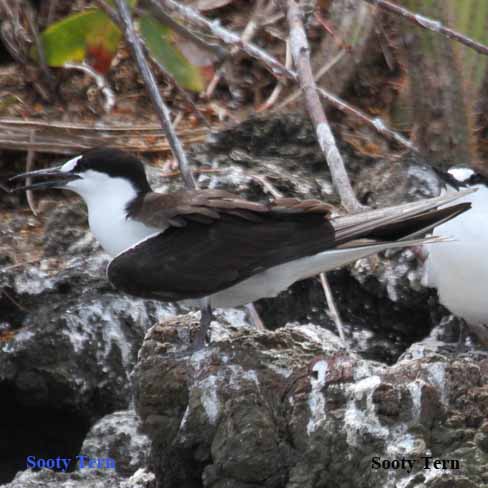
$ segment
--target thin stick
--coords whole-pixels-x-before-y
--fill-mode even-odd
[[[289,78],[296,79],[297,75],[291,70],[289,70],[265,51],[253,44],[245,41],[237,34],[221,26],[216,22],[211,21],[190,7],[183,6],[174,0],[150,0],[153,5],[160,9],[175,13],[194,25],[208,30],[216,37],[226,44],[237,47],[241,50],[245,52],[250,56],[259,60],[276,76],[284,76]]]
[[[263,190],[269,193],[273,196],[274,199],[282,198],[283,194],[272,185],[264,176],[254,175],[250,175],[252,179],[253,179],[257,182],[262,186]]]
[[[107,132],[161,132],[161,124],[131,125],[108,125],[100,124],[94,125],[71,122],[58,121],[54,120],[48,122],[36,119],[4,118],[0,117],[0,125],[4,124],[8,125],[24,127],[39,127],[53,129],[60,129],[72,131]]]
[[[105,77],[100,74],[93,69],[90,65],[85,62],[80,63],[66,63],[62,66],[67,69],[73,69],[81,71],[89,75],[95,82],[99,90],[101,91],[105,98],[104,109],[105,113],[110,113],[115,105],[115,95],[113,91],[109,85]]]
[[[277,84],[270,95],[267,100],[256,109],[257,112],[262,112],[267,110],[271,108],[277,100],[285,86],[285,80],[278,80]],[[292,60],[290,47],[289,40],[286,41],[285,66],[288,68],[290,68],[292,64]],[[297,96],[301,95],[299,91]]]
[[[339,311],[336,306],[334,298],[327,278],[325,273],[320,273],[320,280],[326,299],[329,310],[329,315],[335,324],[340,337],[347,351],[351,350],[345,337],[342,319],[341,319]]]
[[[127,151],[140,152],[159,152],[171,150],[162,130],[158,133],[153,135],[130,132],[118,132],[116,136],[104,134],[96,131],[91,134],[72,134],[68,131],[61,132],[47,129],[42,132],[37,132],[35,142],[30,141],[30,128],[11,128],[0,125],[0,149],[23,150],[33,149],[37,152],[44,152],[71,155],[95,146],[106,145]],[[209,131],[203,128],[196,128],[191,130],[181,131],[181,136],[187,144],[202,143]]]
[[[298,74],[293,70],[288,68],[266,52],[250,42],[246,42],[237,34],[208,19],[195,10],[190,7],[183,6],[174,0],[151,0],[155,7],[162,9],[166,9],[179,15],[188,22],[198,27],[206,29],[209,31],[222,42],[231,46],[235,46],[250,56],[258,60],[277,77],[284,77],[298,83]],[[411,150],[418,151],[416,147],[409,141],[392,130],[387,128],[380,118],[371,119],[346,103],[339,98],[322,89],[320,94],[338,109],[360,117],[360,119],[372,127],[381,134],[395,141]],[[102,0],[95,0],[99,2]]]
[[[39,65],[45,79],[47,85],[50,91],[49,96],[52,102],[52,95],[55,89],[55,84],[53,75],[47,63],[43,44],[40,39],[38,28],[36,22],[34,21],[32,12],[31,8],[26,8],[26,15],[29,25],[34,41],[35,46],[38,54],[39,61]]]
[[[416,24],[421,27],[434,32],[442,34],[447,37],[465,45],[484,55],[488,55],[488,46],[480,43],[448,27],[445,27],[440,21],[429,18],[419,14],[416,14],[400,6],[384,0],[363,0],[384,10],[401,16],[411,22]]]
[[[381,118],[377,117],[371,119],[363,112],[347,103],[323,89],[319,87],[317,89],[320,96],[336,108],[343,112],[352,114],[367,124],[371,126],[379,133],[385,137],[396,142],[409,149],[416,152],[420,152],[416,145],[398,133],[387,127]]]
[[[263,0],[256,0],[256,3],[248,22],[241,35],[241,39],[245,42],[249,42],[254,36],[260,26],[261,11],[263,7]],[[221,66],[217,71],[208,86],[205,95],[208,99],[211,97],[224,72],[224,66]],[[239,50],[235,45],[230,51],[230,56],[234,56]]]
[[[176,32],[186,39],[203,49],[211,52],[219,59],[223,59],[226,54],[224,49],[217,44],[209,43],[202,39],[183,25],[177,22],[170,16],[163,11],[155,0],[146,0],[152,7],[153,12],[156,18],[173,29]]]
[[[159,61],[152,57],[151,57],[153,61],[158,67],[163,74],[178,91],[195,114],[198,119],[206,126],[210,127],[209,121],[197,107],[186,91],[180,87],[173,76],[163,67]],[[121,25],[122,21],[116,10],[111,7],[105,0],[96,0],[96,2],[111,18],[117,25]],[[215,46],[208,45],[191,33],[185,37],[190,38],[199,45],[213,51]],[[173,24],[180,25],[171,20],[171,25],[176,29]],[[168,20],[166,14],[164,14],[165,20]],[[181,26],[183,31],[188,30]],[[180,32],[183,36],[185,32]]]
[[[353,190],[342,158],[337,146],[322,106],[314,79],[309,56],[310,50],[304,29],[302,20],[303,12],[296,0],[287,0],[288,10],[288,20],[290,32],[290,46],[294,62],[298,73],[300,85],[302,89],[306,106],[315,129],[318,142],[328,164],[334,184],[340,196],[343,207],[351,213],[363,208],[356,198]]]
[[[115,0],[124,30],[124,35],[131,49],[145,83],[149,95],[168,139],[173,155],[177,161],[185,184],[187,188],[196,188],[196,183],[191,172],[186,155],[178,138],[172,126],[170,116],[169,110],[166,106],[161,96],[153,74],[144,55],[141,43],[134,29],[130,12],[125,0]]]
[[[156,64],[163,75],[180,94],[186,103],[191,109],[197,118],[205,125],[210,128],[210,123],[206,116],[201,112],[193,101],[190,95],[180,86],[176,80],[173,75],[171,75],[157,59],[151,56],[152,61]],[[145,50],[150,54],[151,51]]]
[[[95,2],[100,8],[104,10],[107,15],[111,18],[114,23],[118,25],[122,22],[120,18],[116,9],[110,5],[107,1],[103,0],[95,0]]]
[[[340,50],[331,60],[319,69],[313,79],[317,82],[344,56],[345,50]],[[272,110],[275,111],[281,110],[301,96],[301,90],[296,90],[277,106]],[[289,40],[286,44],[289,45]]]
[[[26,193],[27,201],[30,209],[36,217],[38,215],[35,202],[34,195],[32,190],[27,190]],[[31,149],[27,150],[26,165],[26,172],[30,172],[32,170],[35,156],[35,151]],[[33,144],[35,137],[35,130],[32,130],[30,140]],[[31,184],[31,177],[27,177],[25,182],[27,186]]]

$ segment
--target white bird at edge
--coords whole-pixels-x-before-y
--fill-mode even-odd
[[[451,313],[464,320],[483,345],[488,346],[488,180],[469,168],[451,168],[446,175],[441,175],[444,181],[444,195],[453,194],[464,188],[477,188],[476,192],[463,196],[458,202],[471,203],[471,210],[456,218],[435,227],[433,232],[434,236],[452,237],[452,241],[441,246],[426,245],[427,255],[423,282],[427,286],[436,288],[440,301]]]

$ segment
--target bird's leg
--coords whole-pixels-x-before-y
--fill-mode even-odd
[[[265,330],[265,328],[264,324],[257,311],[254,304],[250,303],[246,305],[245,306],[249,313],[252,322],[255,326],[257,330]]]
[[[466,351],[466,344],[465,346],[466,338],[466,333],[464,321],[460,321],[459,326],[459,334],[456,349],[456,353],[458,354],[462,353]]]
[[[202,305],[201,312],[201,316],[199,328],[198,332],[193,342],[193,352],[200,350],[205,347],[207,333],[213,317],[212,308],[207,298]]]

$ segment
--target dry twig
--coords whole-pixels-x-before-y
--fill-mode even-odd
[[[105,113],[110,113],[115,105],[115,95],[113,91],[109,85],[105,77],[93,69],[90,65],[85,62],[80,63],[76,63],[68,62],[62,66],[67,69],[72,69],[81,71],[87,74],[96,82],[97,88],[101,91],[105,98],[104,109]]]
[[[316,83],[336,64],[341,60],[345,52],[344,50],[340,50],[332,59],[319,69],[314,77]],[[301,91],[302,90],[298,89],[281,102],[278,106],[274,108],[274,111],[282,110],[291,103],[301,96]],[[289,40],[286,44],[289,45]]]
[[[372,119],[363,112],[347,103],[323,89],[319,87],[317,89],[320,96],[336,108],[343,112],[352,114],[374,128],[379,133],[385,137],[396,142],[412,151],[419,152],[419,149],[410,141],[398,133],[387,127],[381,118],[377,117]]]
[[[285,80],[278,80],[277,84],[270,95],[265,102],[258,107],[256,111],[261,112],[268,110],[272,107],[277,100],[285,86]],[[289,42],[287,39],[286,44],[285,67],[290,68],[292,64],[291,52]],[[299,96],[300,92],[296,95]]]
[[[165,137],[160,125],[122,126],[93,125],[70,123],[59,121],[46,122],[39,120],[0,118],[0,149],[27,150],[31,149],[37,152],[45,152],[69,155],[97,146],[106,145],[131,152],[153,152],[170,151],[170,147]],[[188,144],[202,142],[208,133],[208,129],[201,127],[177,131],[179,138]],[[36,128],[36,136],[34,141],[31,140],[31,130]]]
[[[298,74],[300,85],[303,91],[305,103],[316,132],[317,140],[329,166],[334,184],[340,196],[342,205],[350,212],[359,210],[363,207],[357,200],[348,177],[343,160],[337,147],[334,136],[331,130],[324,112],[313,76],[309,54],[310,50],[304,29],[302,19],[303,13],[301,7],[296,0],[287,0],[288,19],[290,34],[290,44],[292,55]]]
[[[376,6],[386,11],[399,15],[425,29],[442,34],[447,37],[465,45],[484,55],[488,55],[488,46],[480,43],[450,28],[444,26],[441,22],[410,11],[401,6],[397,5],[385,0],[364,0],[370,4]]]
[[[32,9],[27,7],[26,12],[26,17],[29,24],[29,27],[33,37],[35,46],[38,54],[38,59],[40,68],[46,82],[46,84],[50,91],[49,95],[52,100],[52,95],[55,90],[55,82],[54,77],[47,63],[43,44],[40,38],[38,28],[36,22],[34,21]]]
[[[35,202],[34,196],[32,190],[27,190],[26,193],[27,200],[29,207],[34,215],[36,216],[38,215]],[[35,155],[35,151],[31,149],[27,150],[26,167],[26,172],[30,172],[33,168],[34,161]],[[35,136],[35,130],[31,130],[31,142],[34,142]],[[27,186],[31,184],[31,178],[29,177],[24,181]]]
[[[223,27],[216,22],[211,21],[190,7],[184,6],[173,0],[151,0],[151,3],[156,7],[164,11],[166,10],[180,16],[190,23],[200,28],[206,29],[213,35],[225,44],[236,47],[250,56],[259,60],[277,77],[282,76],[288,77],[296,80],[296,73],[288,69],[262,49],[249,42],[245,42],[239,35]]]
[[[259,28],[263,14],[264,0],[256,0],[255,6],[247,24],[242,33],[241,38],[244,42],[249,42],[254,36]],[[221,66],[217,71],[208,86],[205,95],[208,99],[211,97],[224,72],[224,66]],[[230,49],[230,56],[234,56],[239,50],[238,46]],[[151,1],[155,3],[155,0]]]
[[[191,109],[198,119],[205,125],[210,128],[210,123],[206,116],[200,111],[194,102],[191,97],[178,83],[172,74],[168,72],[162,64],[155,58],[151,56],[152,61],[156,64],[163,75],[180,94],[186,103]],[[145,50],[149,53],[147,49]]]
[[[150,0],[155,7],[172,12],[180,16],[189,23],[209,31],[222,42],[232,47],[236,47],[259,61],[267,68],[278,78],[283,77],[298,83],[298,74],[293,70],[288,68],[266,52],[250,42],[246,42],[237,34],[208,19],[195,10],[190,7],[180,5],[176,0]],[[339,110],[349,112],[355,116],[360,116],[361,120],[368,124],[381,134],[395,141],[411,150],[417,150],[414,145],[403,137],[392,130],[387,128],[382,120],[378,118],[371,119],[357,109],[352,107],[337,97],[322,89],[320,94]],[[95,0],[99,2],[104,0]]]
[[[147,0],[148,4],[152,7],[152,11],[153,15],[166,25],[170,27],[184,38],[195,44],[202,49],[210,52],[218,58],[216,59],[223,59],[226,54],[224,49],[223,49],[217,44],[207,42],[183,25],[177,22],[169,15],[162,10],[156,0]]]
[[[148,92],[160,121],[168,139],[173,154],[178,163],[185,185],[189,188],[196,188],[196,183],[191,172],[186,155],[178,138],[172,126],[170,116],[169,110],[166,106],[161,96],[153,74],[144,55],[143,49],[140,41],[134,29],[130,12],[125,0],[115,0],[123,29],[125,37],[131,49],[145,83]]]

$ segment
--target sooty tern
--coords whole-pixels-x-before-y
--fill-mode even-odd
[[[469,202],[472,206],[471,210],[457,219],[439,225],[434,230],[434,235],[446,235],[454,238],[453,242],[440,246],[427,246],[427,258],[425,264],[424,284],[437,289],[440,302],[453,314],[465,320],[471,330],[483,344],[488,345],[488,179],[467,168],[451,168],[448,173],[439,174],[445,183],[443,193],[448,194],[467,187],[477,187],[477,192],[462,197],[461,202]]]
[[[469,209],[469,202],[438,209],[459,198],[459,194],[346,216],[335,216],[331,206],[317,200],[277,199],[270,203],[261,203],[245,200],[224,190],[184,190],[166,194],[154,193],[147,181],[143,164],[134,156],[118,150],[105,148],[91,150],[66,162],[62,166],[20,174],[10,179],[29,177],[35,182],[13,190],[57,188],[72,190],[81,196],[87,204],[90,229],[102,246],[113,258],[107,269],[108,280],[118,289],[136,296],[167,301],[181,301],[202,307],[201,327],[193,347],[202,348],[211,319],[211,307],[233,307],[250,303],[264,297],[273,297],[295,282],[338,267],[381,251],[429,242],[419,236]]]

